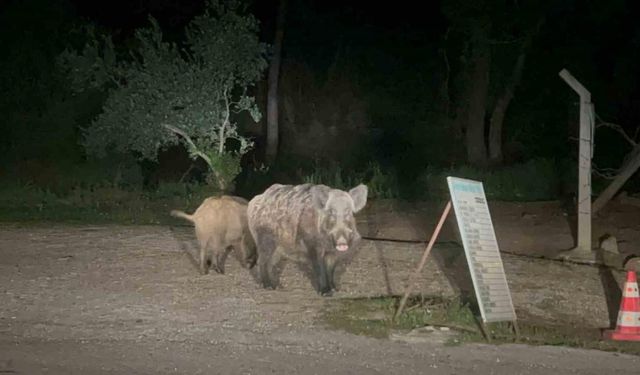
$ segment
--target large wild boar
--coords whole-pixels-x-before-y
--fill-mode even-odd
[[[182,211],[176,210],[171,211],[171,216],[183,218],[192,222],[195,227],[195,232],[200,248],[200,270],[202,274],[208,274],[209,268],[213,267],[216,272],[223,274],[226,258],[232,250],[236,251],[241,265],[246,268],[254,267],[256,260],[255,243],[248,229],[247,214],[247,207],[248,201],[240,197],[224,195],[219,197],[210,197],[205,199],[191,216]],[[215,262],[212,262],[212,256],[215,256]]]
[[[248,216],[249,228],[257,246],[259,275],[264,288],[275,289],[278,284],[276,267],[283,257],[297,261],[310,261],[317,281],[317,291],[322,295],[330,295],[336,288],[334,277],[335,265],[357,247],[361,239],[355,222],[354,214],[364,208],[367,200],[368,188],[361,184],[348,192],[323,185],[304,184],[300,185],[288,185],[274,184],[261,194],[254,197],[248,204]]]

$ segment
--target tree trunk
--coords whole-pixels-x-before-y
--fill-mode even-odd
[[[514,96],[515,89],[521,80],[526,54],[523,50],[518,57],[510,80],[507,84],[503,93],[497,101],[491,116],[489,134],[489,155],[491,164],[500,164],[503,162],[502,141],[503,125],[506,112],[510,103]]]
[[[534,37],[538,33],[545,21],[543,16],[532,29],[527,34],[524,41],[512,72],[511,78],[508,82],[502,95],[497,101],[491,116],[489,134],[489,156],[491,164],[500,164],[503,162],[502,141],[502,137],[504,120],[509,105],[514,96],[515,90],[521,80],[524,68],[526,58],[526,54],[530,47]]]
[[[469,163],[474,166],[483,167],[487,166],[487,152],[485,140],[485,117],[487,102],[489,83],[489,77],[491,56],[489,46],[486,41],[479,38],[473,45],[471,64],[473,64],[471,79],[469,83],[471,87],[469,98],[469,105],[467,113],[466,130],[466,138],[467,158]]]
[[[469,101],[472,85],[469,85],[471,73],[471,68],[467,66],[462,66],[460,70],[454,77],[455,77],[450,83],[451,90],[450,93],[448,107],[446,110],[450,116],[450,128],[454,143],[451,150],[451,160],[457,162],[463,162],[467,160],[465,138],[465,134],[468,117]]]
[[[640,145],[637,145],[631,152],[627,162],[620,172],[610,184],[598,197],[594,202],[592,206],[592,214],[596,213],[606,205],[626,182],[640,167]]]
[[[281,63],[282,43],[284,32],[284,24],[287,0],[280,0],[278,11],[274,44],[274,53],[270,64],[268,78],[267,116],[267,134],[266,155],[267,163],[271,164],[277,156],[279,136],[278,111],[278,90],[279,72]]]
[[[443,46],[439,49],[442,57],[444,68],[442,81],[440,83],[438,97],[438,101],[442,112],[447,118],[451,117],[452,110],[451,105],[452,102],[450,93],[451,69],[448,56],[447,48],[448,35],[450,31],[449,28],[445,34]],[[461,134],[461,132],[455,132],[455,129],[453,133],[457,136]]]

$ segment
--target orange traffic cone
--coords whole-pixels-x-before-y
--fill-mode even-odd
[[[640,341],[640,296],[638,288],[636,273],[633,271],[627,271],[627,279],[625,283],[619,312],[617,322],[617,326],[615,330],[608,330],[604,332],[604,338],[621,341]]]

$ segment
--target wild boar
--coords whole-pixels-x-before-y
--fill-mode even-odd
[[[210,197],[205,199],[192,215],[179,210],[172,210],[170,215],[191,221],[195,227],[195,232],[200,248],[200,271],[205,276],[211,267],[220,274],[224,274],[226,258],[231,251],[235,250],[242,266],[248,269],[253,267],[256,262],[256,252],[255,243],[248,229],[247,212],[248,201],[240,197],[224,195],[219,197]],[[212,262],[212,256],[215,256],[215,262]]]
[[[249,227],[257,247],[258,258],[257,263],[260,280],[264,288],[275,289],[279,283],[276,268],[283,258],[296,261],[310,261],[316,280],[316,291],[322,295],[331,295],[336,288],[334,273],[336,265],[342,261],[347,253],[351,253],[361,241],[354,214],[364,208],[367,200],[368,189],[366,185],[360,184],[348,192],[323,185],[304,184],[300,185],[289,185],[275,184],[249,201],[247,212]]]

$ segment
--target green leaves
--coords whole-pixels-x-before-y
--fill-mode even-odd
[[[83,144],[90,154],[104,156],[111,152],[134,152],[141,159],[156,160],[158,152],[161,148],[191,139],[187,147],[194,156],[210,155],[210,160],[222,160],[218,162],[208,162],[211,168],[239,173],[239,158],[254,145],[247,138],[239,134],[233,119],[236,114],[246,110],[257,123],[262,116],[253,98],[247,95],[247,88],[255,83],[267,67],[265,44],[258,42],[258,24],[254,17],[242,13],[241,3],[237,1],[224,2],[210,1],[204,14],[195,18],[185,31],[184,49],[164,40],[160,26],[154,18],[149,18],[150,26],[135,32],[135,50],[130,50],[126,59],[121,56],[116,57],[114,45],[109,37],[98,38],[93,36],[80,52],[66,51],[60,58],[61,66],[65,67],[74,87],[79,91],[92,87],[100,87],[109,93],[102,112],[85,131]],[[229,139],[238,140],[239,148],[232,153],[226,148]],[[186,137],[163,126],[170,125],[183,132]]]

